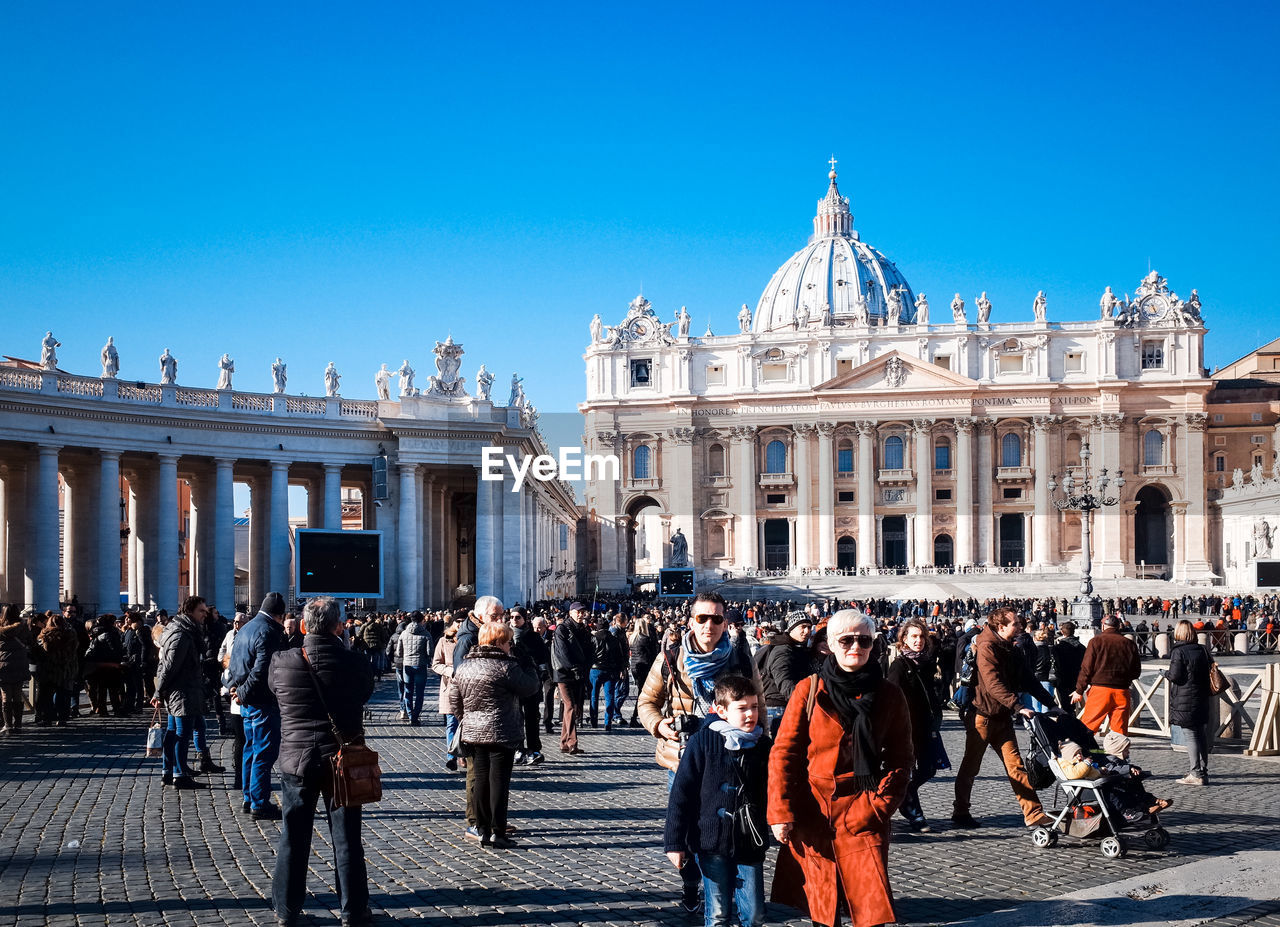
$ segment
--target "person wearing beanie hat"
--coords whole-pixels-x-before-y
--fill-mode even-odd
[[[279,753],[281,732],[279,707],[269,687],[267,675],[272,657],[286,648],[283,624],[287,608],[284,595],[271,591],[264,598],[257,614],[240,629],[233,643],[227,678],[230,694],[240,703],[245,739],[241,776],[243,799],[242,810],[256,818],[279,819],[281,814],[278,806],[271,802],[271,770]]]

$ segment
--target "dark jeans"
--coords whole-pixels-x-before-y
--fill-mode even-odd
[[[125,692],[125,704],[130,711],[142,710],[144,701],[143,692],[143,671],[137,667],[131,667],[126,665],[123,670],[123,681]]]
[[[99,714],[106,715],[108,700],[114,712],[119,717],[125,705],[123,683],[123,669],[117,664],[89,664],[86,670],[85,679],[91,705]]]
[[[71,717],[72,690],[68,688],[61,688],[50,682],[44,681],[39,688],[36,709],[37,720],[43,723],[67,723]]]
[[[590,674],[590,722],[592,727],[597,727],[599,723],[599,709],[600,697],[603,692],[606,729],[611,729],[614,720],[619,711],[616,697],[618,681],[616,674],[612,671],[600,669],[591,669]]]
[[[405,667],[404,671],[406,679],[405,691],[402,703],[402,710],[407,711],[411,720],[415,722],[419,721],[424,700],[425,689],[428,678],[432,674],[429,668]]]
[[[548,678],[543,684],[542,696],[543,700],[542,711],[542,719],[545,730],[548,734],[552,733],[558,692],[558,687],[552,678]]]
[[[203,725],[203,716],[184,717],[169,715],[162,744],[163,750],[162,768],[164,773],[179,777],[185,776],[189,777],[195,774],[188,761],[188,754],[195,729]]]
[[[532,696],[521,701],[525,725],[524,748],[525,752],[530,753],[541,752],[542,745],[540,735],[540,707],[542,699],[541,693],[537,693]]]
[[[234,779],[232,789],[243,789],[243,762],[244,750],[246,741],[243,720],[240,714],[232,713],[229,715],[233,742],[233,761]]]
[[[277,914],[286,917],[295,916],[301,912],[306,895],[306,880],[317,801],[323,799],[324,814],[330,834],[341,914],[346,918],[359,918],[368,908],[369,893],[366,864],[361,835],[361,807],[333,808],[330,797],[323,795],[321,785],[328,777],[328,771],[314,770],[301,777],[281,772],[282,819],[272,883],[272,903]]]
[[[278,708],[261,708],[245,705],[242,709],[242,723],[246,741],[244,751],[242,782],[243,799],[251,804],[252,810],[262,810],[270,803],[271,785],[271,770],[279,754],[281,731],[281,720]]]
[[[3,726],[13,733],[18,733],[21,728],[23,709],[23,683],[6,683],[0,690],[0,701],[2,708]]]
[[[503,837],[506,831],[511,780],[514,760],[514,750],[497,744],[473,744],[473,753],[468,763],[468,779],[474,782],[474,807],[476,818],[476,826],[482,838],[493,836]]]

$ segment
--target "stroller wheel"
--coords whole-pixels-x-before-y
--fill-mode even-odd
[[[1056,831],[1044,826],[1038,826],[1032,830],[1032,839],[1033,845],[1039,848],[1046,848],[1055,846],[1057,844],[1058,836]]]
[[[1122,858],[1127,855],[1127,845],[1124,838],[1117,835],[1105,837],[1101,842],[1100,849],[1105,858],[1111,859]]]
[[[1144,840],[1148,848],[1155,850],[1162,850],[1169,844],[1169,836],[1166,830],[1161,827],[1157,827],[1147,831],[1144,835]]]

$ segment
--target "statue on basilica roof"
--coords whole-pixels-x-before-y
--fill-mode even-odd
[[[417,395],[418,391],[414,386],[414,380],[416,372],[406,358],[397,372],[399,377],[399,393],[400,397],[409,397]]]
[[[604,332],[604,325],[599,313],[596,313],[590,323],[590,330],[591,344],[596,344],[603,340]]]
[[[106,344],[103,348],[101,354],[101,361],[103,370],[102,375],[104,379],[117,377],[119,369],[119,359],[117,350],[114,344],[113,336],[109,336]]]
[[[740,329],[740,333],[744,334],[749,333],[751,326],[751,311],[745,302],[738,314],[738,321]]]
[[[926,294],[920,293],[915,300],[916,314],[916,325],[922,327],[926,327],[929,323],[929,306]]]
[[[1047,316],[1047,299],[1044,290],[1039,290],[1033,302],[1033,312],[1036,323],[1045,323]]]
[[[886,324],[890,326],[897,326],[899,322],[903,307],[901,294],[898,287],[893,287],[888,290],[887,298],[888,310]]]
[[[429,387],[427,392],[429,396],[454,398],[465,395],[464,385],[465,379],[459,375],[463,346],[454,342],[450,333],[445,342],[437,342],[434,351],[437,374],[429,376]]]
[[[990,316],[992,308],[992,304],[987,295],[987,291],[982,291],[975,303],[977,310],[977,322],[981,325],[985,325],[989,323]]]
[[[690,333],[691,319],[686,306],[681,306],[676,316],[677,335],[681,338],[688,338]]]
[[[488,371],[486,366],[482,363],[476,375],[477,391],[477,398],[482,401],[491,401],[491,388],[496,379],[493,374]],[[596,319],[600,318],[597,314]]]
[[[1111,286],[1107,286],[1100,300],[1101,319],[1106,320],[1114,318],[1115,314],[1115,309],[1119,301],[1112,291]]]
[[[953,320],[955,324],[967,324],[967,318],[965,310],[965,302],[958,291],[954,296],[951,304],[951,308],[953,315]]]
[[[278,356],[271,367],[275,393],[282,394],[286,392],[287,372],[287,365],[283,362],[281,357]]]

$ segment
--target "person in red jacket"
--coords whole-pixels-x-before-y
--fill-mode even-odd
[[[1102,621],[1102,633],[1092,639],[1087,646],[1072,699],[1073,703],[1084,700],[1088,689],[1087,699],[1080,721],[1092,731],[1098,733],[1105,718],[1108,722],[1109,729],[1127,735],[1130,704],[1129,687],[1141,675],[1141,660],[1136,644],[1119,632],[1119,620],[1111,615]]]

